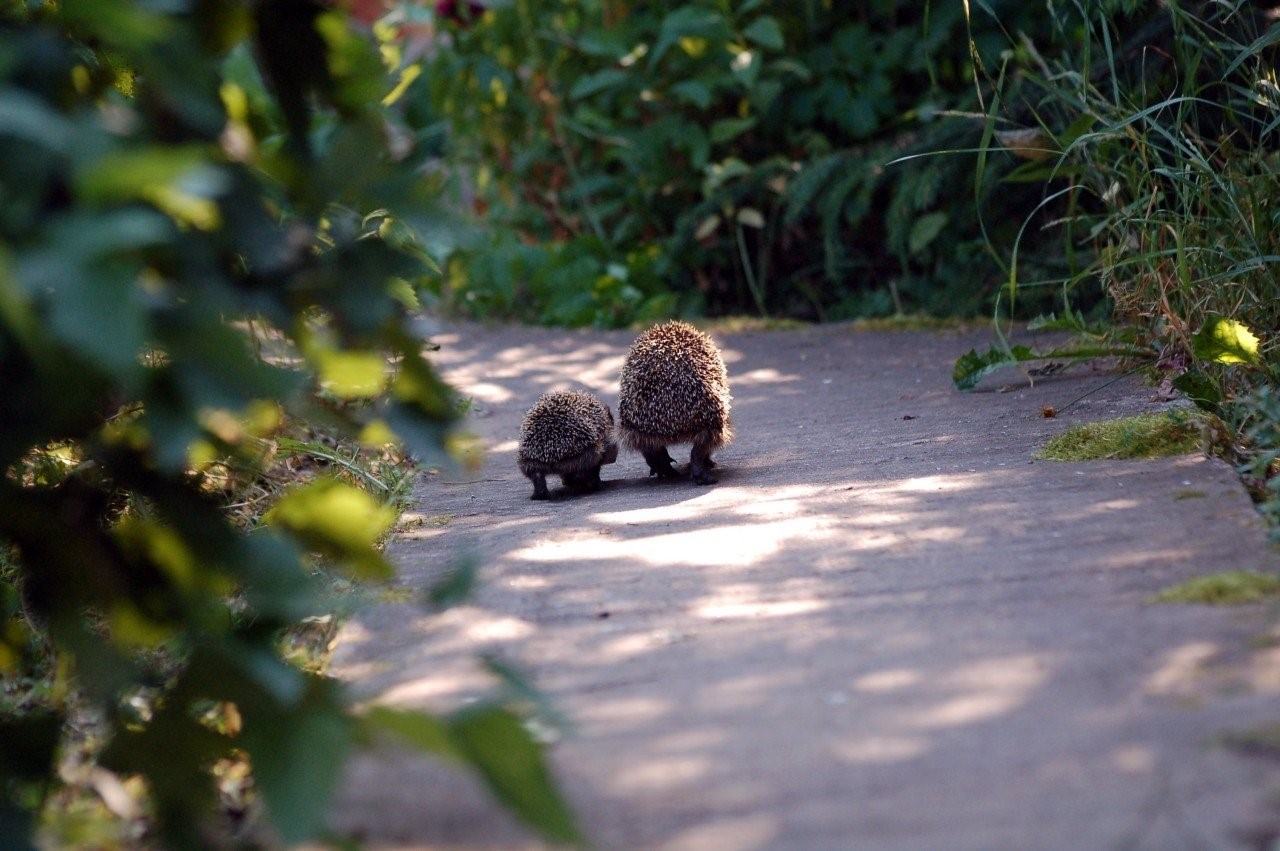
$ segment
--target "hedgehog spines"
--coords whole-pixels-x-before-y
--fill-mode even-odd
[[[708,471],[715,466],[710,454],[733,440],[730,412],[731,399],[726,368],[718,347],[709,336],[685,322],[673,321],[656,325],[637,337],[627,354],[622,372],[619,421],[623,444],[644,454],[652,474],[667,478],[676,475],[666,446],[691,443],[690,471],[695,483],[708,484],[715,482]]]
[[[599,472],[602,465],[616,461],[618,448],[614,436],[614,420],[609,407],[592,394],[580,391],[556,391],[543,394],[526,414],[522,423],[518,459],[519,470],[534,483],[534,499],[549,499],[545,480],[547,475],[559,475],[566,487],[575,492],[591,491],[600,486]]]

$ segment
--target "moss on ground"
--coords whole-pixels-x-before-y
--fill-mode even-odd
[[[990,319],[982,319],[947,317],[937,317],[921,314],[897,314],[892,316],[856,319],[850,324],[854,331],[964,331],[990,325]]]
[[[766,317],[740,316],[729,316],[696,320],[692,323],[704,331],[716,333],[735,333],[757,331],[784,331],[801,329],[809,327],[809,323],[794,319]]]
[[[1050,439],[1037,456],[1041,460],[1062,461],[1076,461],[1106,459],[1145,459],[1192,453],[1200,449],[1202,417],[1194,412],[1170,411],[1157,414],[1146,414],[1078,425]]]
[[[1154,596],[1151,602],[1164,603],[1184,603],[1218,605],[1237,605],[1263,601],[1280,595],[1280,576],[1249,571],[1228,571],[1196,578],[1171,587]]]

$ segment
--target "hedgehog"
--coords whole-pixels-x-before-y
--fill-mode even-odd
[[[614,437],[614,419],[609,407],[592,394],[579,391],[560,391],[545,393],[526,414],[522,423],[518,459],[520,471],[534,483],[533,500],[549,499],[546,475],[558,475],[566,488],[575,493],[587,493],[599,489],[601,466],[616,462],[619,448]]]
[[[650,328],[635,340],[627,354],[622,371],[619,410],[620,428],[623,444],[643,454],[652,475],[669,479],[677,476],[667,446],[692,443],[689,471],[694,484],[709,485],[717,481],[709,471],[716,466],[710,454],[731,441],[730,404],[731,400],[726,369],[720,352],[712,338],[685,322],[671,321]]]

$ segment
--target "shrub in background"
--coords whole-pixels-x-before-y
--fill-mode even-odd
[[[988,308],[1002,276],[1000,244],[1010,244],[1022,214],[1038,202],[1036,186],[996,180],[1014,164],[1007,154],[975,183],[972,156],[920,156],[945,150],[977,148],[994,86],[975,67],[997,71],[1011,31],[1056,40],[1040,7],[1015,1],[980,4],[970,22],[961,3],[691,2],[628,3],[621,0],[514,2],[444,22],[424,52],[422,75],[408,96],[437,116],[445,170],[461,180],[465,202],[477,215],[479,234],[459,241],[434,289],[444,306],[476,315],[504,315],[555,323],[614,325],[685,312],[783,314],[817,320],[912,311],[970,315]],[[1066,267],[1063,256],[1045,255],[1043,267]]]

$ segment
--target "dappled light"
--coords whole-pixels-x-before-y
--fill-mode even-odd
[[[595,365],[614,362],[629,338],[606,333],[570,350],[553,331],[464,334],[437,359],[465,392],[473,381],[509,389],[511,401],[479,405],[470,422],[492,448],[482,471],[423,482],[421,500],[453,515],[444,537],[480,555],[486,581],[475,601],[434,618],[388,613],[380,638],[349,629],[337,661],[369,697],[404,705],[466,705],[484,679],[468,653],[496,653],[529,666],[573,727],[556,738],[569,791],[602,835],[655,847],[768,847],[800,828],[789,809],[808,805],[818,823],[848,823],[865,803],[880,812],[911,810],[910,771],[932,778],[932,822],[1018,824],[1027,795],[1078,795],[1082,776],[1146,778],[1171,741],[1132,722],[1134,705],[1157,699],[1151,713],[1179,712],[1175,700],[1203,686],[1198,671],[1217,656],[1218,639],[1164,646],[1169,612],[1146,602],[1153,588],[1236,546],[1240,558],[1257,558],[1249,535],[1192,533],[1198,503],[1153,497],[1151,479],[1226,492],[1230,476],[1196,458],[1089,466],[1035,462],[1036,438],[1061,427],[1040,417],[1031,390],[971,406],[936,388],[947,377],[939,370],[906,405],[888,373],[869,371],[855,391],[847,384],[792,400],[774,393],[806,384],[804,355],[817,349],[853,363],[873,362],[878,341],[819,330],[776,338],[726,337],[738,440],[717,454],[719,486],[652,480],[639,456],[625,454],[605,469],[601,492],[576,498],[554,489],[550,503],[531,503],[514,465],[511,436],[525,407],[546,387],[578,383],[616,405],[613,377]],[[417,540],[404,538],[394,545],[424,583],[435,569]],[[1123,386],[1090,400],[1099,409],[1148,404]],[[1256,689],[1265,679],[1243,670],[1213,681]],[[1007,802],[970,808],[977,787]],[[663,814],[647,827],[622,827],[641,814]],[[1098,795],[1137,795],[1106,783]],[[840,806],[828,799],[833,788],[849,796]],[[1181,512],[1185,526],[1167,524],[1170,512]],[[910,814],[889,821],[905,830]]]

